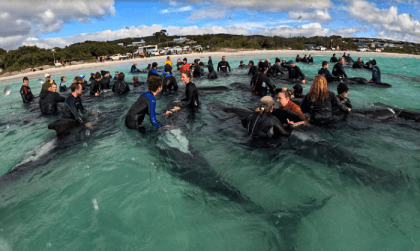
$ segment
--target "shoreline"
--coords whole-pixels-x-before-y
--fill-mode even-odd
[[[333,53],[340,55],[345,51],[313,51],[291,50],[244,50],[230,49],[226,48],[225,51],[207,52],[176,55],[169,55],[173,63],[176,63],[177,58],[212,56],[215,60],[217,56],[231,56],[235,57],[240,56],[246,56],[258,54],[270,54],[275,57],[279,57],[282,55],[290,57],[294,57],[298,54],[301,55],[310,54],[313,56],[332,56]],[[50,74],[60,71],[69,71],[86,68],[90,68],[104,66],[108,66],[126,63],[139,62],[146,62],[166,60],[167,55],[147,58],[141,58],[119,61],[108,61],[101,63],[88,63],[56,68],[50,68],[45,70],[33,72],[21,73],[16,75],[4,77],[0,76],[0,81],[4,81],[23,78],[24,76],[28,77],[38,75],[43,75],[48,72]],[[380,52],[368,52],[346,51],[346,54],[351,54],[353,58],[362,57],[392,57],[415,58],[420,58],[420,55],[390,53]]]

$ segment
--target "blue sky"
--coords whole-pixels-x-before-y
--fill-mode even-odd
[[[371,37],[377,37],[420,42],[420,21],[419,5],[418,1],[402,0],[387,1],[371,0],[355,0],[345,1],[323,0],[208,0],[170,0],[150,1],[78,0],[69,1],[51,0],[38,1],[18,0],[0,4],[0,48],[13,49],[22,45],[35,45],[46,48],[59,47],[87,40],[97,40],[104,41],[127,37],[147,36],[160,29],[167,29],[170,35],[187,35],[211,33],[226,33],[250,35],[255,34],[288,36],[326,36],[333,35]]]

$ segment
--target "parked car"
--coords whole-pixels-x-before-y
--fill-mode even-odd
[[[358,48],[357,51],[364,52],[368,51],[367,50],[367,48]]]
[[[325,49],[327,48],[322,46],[318,46],[317,45],[316,50],[323,51],[327,50]]]
[[[377,52],[381,52],[381,49],[378,48],[373,51]]]
[[[119,54],[116,54],[110,57],[111,61],[120,60],[125,60],[129,58],[128,56]]]

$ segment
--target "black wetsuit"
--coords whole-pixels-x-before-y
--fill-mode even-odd
[[[209,64],[208,68],[209,72],[209,73],[207,77],[207,79],[217,79],[218,77],[217,72],[216,74],[216,70],[215,72],[212,64]]]
[[[269,87],[270,91],[274,96],[275,92],[275,88],[272,83],[270,78],[263,73],[260,73],[253,77],[255,78],[252,79],[255,79],[253,83],[254,85],[254,87],[253,94],[262,96],[266,96],[267,92],[267,87]]]
[[[337,95],[337,98],[339,102],[340,102],[348,108],[352,108],[352,105],[350,99],[341,97],[340,95]]]
[[[149,70],[147,78],[151,77],[152,76],[156,76],[160,77],[160,75],[158,74],[156,69],[153,68]]]
[[[277,74],[280,73],[280,75],[284,74],[282,71],[281,67],[279,67],[281,66],[276,64],[271,67],[271,71],[272,75],[277,76],[275,75],[279,75]]]
[[[184,106],[183,104],[183,108],[197,109],[199,106],[198,91],[195,84],[191,82],[190,82],[186,85],[186,89],[185,93],[186,97],[180,101],[187,101],[187,102]]]
[[[229,72],[231,72],[231,69],[229,63],[226,61],[220,61],[218,64],[217,71],[223,70],[221,71],[223,72],[227,72],[227,68],[229,68]]]
[[[302,59],[299,57],[300,58],[296,57],[295,61],[298,62],[302,62]]]
[[[78,111],[85,113],[87,112],[82,105],[80,97],[75,98],[71,93],[65,100],[65,102],[63,110],[62,118],[72,119],[84,124],[86,123],[86,119],[81,116]]]
[[[62,84],[65,82],[60,82],[59,88],[59,92],[63,92],[67,91],[67,86]],[[83,87],[83,84],[82,85]]]
[[[112,88],[112,91],[116,94],[117,94],[121,95],[129,92],[130,90],[129,85],[125,82],[122,80],[117,80],[114,84]]]
[[[20,92],[23,102],[26,103],[30,103],[34,98],[34,96],[32,92],[31,93],[31,88],[29,86],[25,86],[23,84],[20,90]]]
[[[85,81],[81,83],[83,90],[86,90],[90,88],[90,86],[87,81]]]
[[[327,80],[327,82],[332,82],[341,80],[339,78],[339,77],[332,76],[328,69],[322,68],[318,71],[318,74],[320,74],[324,76]]]
[[[199,77],[203,76],[203,74],[200,67],[198,65],[194,67],[193,73],[193,77],[195,78],[199,78]]]
[[[57,102],[64,102],[65,98],[61,96],[57,93],[46,90],[48,91],[42,90],[44,91],[41,91],[39,104],[40,104],[41,113],[45,115],[50,115],[57,114],[58,110],[57,106]]]
[[[94,80],[91,82],[90,89],[90,96],[95,96],[95,92],[96,93],[98,93],[98,95],[101,90],[101,85],[98,81]]]
[[[254,139],[266,139],[271,138],[275,139],[284,136],[290,136],[293,128],[289,125],[285,129],[282,124],[278,118],[269,113],[264,116],[259,113],[261,112],[255,112],[250,115],[242,120],[242,124],[247,130],[248,135],[252,135]]]
[[[309,59],[308,57],[308,62],[313,63],[313,58],[311,56]]]
[[[240,65],[239,64],[238,68],[243,68],[247,66],[244,64]]]
[[[371,62],[369,60],[364,67],[366,69],[372,69],[373,66]]]
[[[344,68],[342,64],[338,63],[336,64],[335,64],[333,68],[332,75],[338,77],[342,77],[347,78],[347,76],[344,70]]]
[[[249,76],[251,74],[253,76],[258,73],[258,69],[255,65],[251,67],[250,68],[248,74]]]
[[[100,82],[101,88],[102,90],[106,89],[110,89],[110,77],[103,77]]]
[[[304,58],[302,58],[301,62],[308,62],[306,55]]]
[[[135,67],[137,66],[133,64],[131,68],[131,73],[134,73],[138,71],[137,67]]]
[[[178,89],[178,85],[175,77],[171,74],[170,75],[166,75],[163,79],[162,92],[165,92],[173,90],[173,91],[177,91]]]
[[[151,124],[158,128],[163,126],[157,121],[156,115],[160,115],[155,112],[156,104],[156,99],[152,93],[149,91],[142,94],[129,110],[126,116],[125,120],[125,124],[128,128],[138,130],[142,133],[145,133],[145,129],[142,125],[145,115],[149,115]]]
[[[337,107],[338,109],[348,113],[348,109],[343,103],[339,102],[336,96],[333,92],[329,92],[329,96],[322,102],[320,98],[316,101],[312,102],[308,96],[305,97],[301,105],[302,113],[310,113],[310,123],[321,124],[326,124],[330,123],[334,121],[333,116],[333,107]]]
[[[283,62],[279,65],[283,68],[285,68],[289,65],[285,62],[283,64]]]
[[[286,69],[288,70],[289,74],[289,79],[298,79],[300,77],[303,79],[301,80],[305,80],[305,76],[302,72],[298,66],[293,67],[287,66]]]
[[[352,67],[352,68],[363,69],[364,67],[364,62],[362,61],[363,62],[356,61],[356,63],[355,61]]]
[[[330,62],[334,63],[338,62],[338,60],[334,55],[332,58],[331,56]]]
[[[183,64],[182,62],[177,62],[177,70],[179,71],[181,68]]]

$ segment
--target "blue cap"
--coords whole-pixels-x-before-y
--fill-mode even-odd
[[[85,78],[85,75],[80,75],[80,76],[82,79]]]

